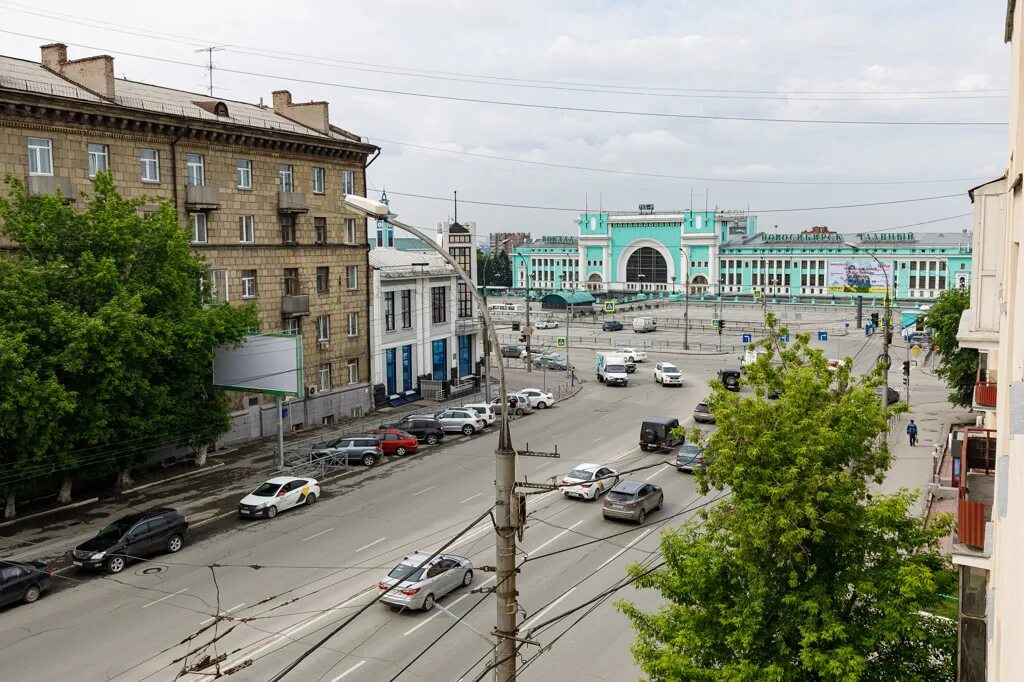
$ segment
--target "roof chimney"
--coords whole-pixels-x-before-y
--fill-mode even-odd
[[[293,103],[291,93],[287,90],[279,90],[272,93],[273,108],[276,114],[292,120],[323,133],[328,134],[330,130],[328,103],[324,101],[315,101],[304,103]]]
[[[70,61],[67,58],[67,45],[59,43],[41,45],[42,65],[47,69],[84,88],[109,99],[113,99],[115,94],[115,84],[113,58],[107,54]]]

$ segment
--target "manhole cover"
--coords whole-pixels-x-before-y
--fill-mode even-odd
[[[167,566],[159,565],[149,565],[135,571],[135,574],[141,576],[146,576],[158,574],[167,571]]]

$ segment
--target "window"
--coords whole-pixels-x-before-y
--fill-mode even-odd
[[[206,243],[208,235],[207,230],[207,215],[204,213],[190,213],[189,218],[192,231],[192,243]]]
[[[87,145],[88,159],[88,167],[89,177],[92,178],[99,172],[103,172],[109,170],[109,149],[107,145],[91,143]]]
[[[348,380],[350,385],[358,383],[359,379],[359,360],[357,358],[348,360],[347,364],[348,372]]]
[[[141,168],[141,181],[145,183],[159,183],[160,179],[159,166],[159,151],[150,149],[142,149],[139,153]]]
[[[283,325],[283,329],[284,333],[292,335],[297,335],[301,334],[301,318],[297,317],[284,318]]]
[[[284,295],[295,296],[300,295],[300,289],[299,270],[296,268],[284,268],[283,273]]]
[[[431,299],[432,321],[435,324],[444,323],[447,319],[447,287],[431,287]]]
[[[257,280],[257,270],[241,270],[242,290],[242,299],[249,299],[258,297]]]
[[[347,266],[346,271],[346,278],[347,288],[350,290],[358,290],[358,266]]]
[[[320,363],[318,367],[318,387],[320,391],[325,391],[331,389],[331,367],[330,363]]]
[[[317,334],[318,341],[330,341],[330,315],[322,315],[317,317]]]
[[[346,243],[351,244],[357,243],[356,232],[356,220],[351,218],[345,218],[346,238]]]
[[[329,280],[330,282],[329,273],[330,269],[326,266],[320,266],[316,268],[316,285],[317,293],[322,294],[329,293]]]
[[[252,190],[252,164],[251,160],[245,159],[239,159],[236,163],[236,181],[238,189]]]
[[[279,189],[283,192],[294,192],[293,173],[293,165],[281,164],[279,167]]]
[[[227,270],[223,269],[213,269],[208,272],[207,279],[207,285],[209,288],[212,301],[228,301]]]
[[[402,326],[405,330],[412,327],[411,301],[412,289],[406,289],[401,291],[401,304]]]
[[[384,311],[385,331],[393,331],[395,328],[395,291],[389,291],[384,293]]]
[[[323,167],[313,167],[312,172],[312,190],[314,194],[323,194],[325,191],[325,172]]]
[[[280,220],[282,239],[282,243],[287,244],[297,244],[296,233],[295,215],[289,214],[283,214],[280,216]]]
[[[321,245],[327,243],[327,221],[326,217],[314,217],[315,243]]]
[[[36,176],[53,176],[52,148],[52,142],[50,139],[36,138],[28,138],[29,168],[29,174]]]
[[[346,170],[342,172],[343,194],[355,194],[355,190],[354,175],[353,171]]]
[[[187,184],[190,186],[201,186],[205,185],[205,167],[204,156],[199,154],[186,154],[187,174]]]
[[[358,336],[358,313],[354,312],[348,312],[348,336],[353,337]]]
[[[254,216],[250,215],[245,215],[243,216],[239,216],[240,240],[241,243],[255,243],[254,232]]]

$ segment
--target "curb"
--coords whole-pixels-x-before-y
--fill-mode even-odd
[[[137,486],[120,492],[120,495],[125,495],[151,487],[172,481],[201,473],[206,473],[212,470],[227,465],[222,461],[214,465],[195,469],[194,471],[188,472],[164,479]]]
[[[99,497],[95,497],[86,500],[58,507],[26,516],[14,518],[0,523],[1,527],[40,517],[57,512],[94,503],[99,501]]]

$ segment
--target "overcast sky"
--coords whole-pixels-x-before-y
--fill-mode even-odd
[[[708,120],[512,107],[355,90],[338,85],[560,107],[759,118],[1004,122],[1008,115],[1008,47],[1002,42],[1005,0],[874,0],[818,2],[648,0],[625,3],[595,0],[495,3],[484,0],[378,0],[374,3],[283,1],[139,3],[47,1],[0,2],[1,53],[38,61],[40,39],[10,34],[16,32],[68,43],[70,59],[103,52],[114,55],[116,75],[198,92],[206,87],[204,44],[229,46],[214,54],[216,94],[226,99],[270,102],[271,90],[290,89],[296,101],[328,100],[332,121],[384,148],[368,173],[370,188],[389,190],[393,207],[406,222],[427,227],[452,214],[451,202],[407,197],[399,193],[447,197],[459,190],[459,219],[476,220],[481,232],[575,233],[574,212],[471,205],[460,200],[579,209],[635,210],[640,203],[653,203],[658,211],[689,207],[713,206],[759,210],[761,230],[798,231],[821,223],[846,232],[877,230],[971,212],[966,189],[1002,173],[1006,159],[1006,126],[879,126]],[[754,180],[883,184],[764,184],[633,176],[533,165],[418,149],[397,142],[482,155],[658,175]],[[772,213],[765,211],[952,195],[956,197],[886,206]],[[971,227],[967,217],[909,229],[942,232]]]

